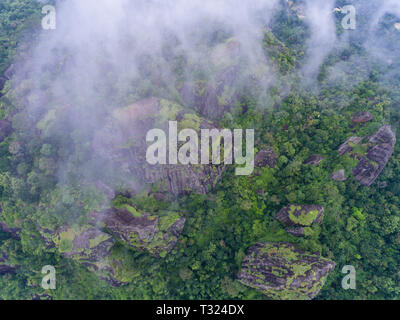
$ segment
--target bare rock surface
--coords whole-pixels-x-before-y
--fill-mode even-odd
[[[304,161],[305,166],[306,165],[311,164],[311,165],[318,166],[324,158],[324,157],[321,156],[316,154],[313,154],[308,158]]]

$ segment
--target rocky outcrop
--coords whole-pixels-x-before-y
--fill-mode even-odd
[[[218,119],[222,117],[225,112],[229,112],[232,107],[236,105],[238,98],[238,93],[236,88],[238,87],[237,81],[240,75],[240,69],[238,63],[241,53],[242,48],[240,43],[234,39],[230,39],[225,43],[219,45],[212,50],[210,56],[212,67],[214,71],[210,77],[211,79],[188,82],[183,84],[179,91],[183,100],[187,106],[191,106],[204,116],[210,119]]]
[[[13,248],[13,244],[12,242],[16,240],[6,240],[0,248],[0,275],[8,274],[12,274],[16,272],[18,270],[19,266],[15,262],[11,261],[10,257],[10,253],[14,252],[13,251],[12,246]]]
[[[96,264],[104,259],[109,253],[111,248],[114,244],[114,241],[111,236],[94,228],[89,227],[75,228],[64,226],[57,231],[57,233],[53,236],[53,240],[61,253],[66,257],[72,258],[91,268],[96,269]]]
[[[60,253],[67,258],[71,259],[85,266],[90,271],[95,273],[101,278],[105,280],[113,286],[121,285],[122,283],[115,279],[115,271],[112,266],[110,259],[111,250],[115,242],[111,235],[105,233],[97,229],[88,226],[82,227],[76,227],[62,226],[56,233],[52,235],[52,240]]]
[[[307,253],[288,243],[259,243],[248,249],[247,256],[243,259],[241,270],[238,276],[238,280],[243,284],[253,288],[265,295],[276,300],[307,300],[315,298],[323,286],[329,273],[336,267],[335,263],[322,257],[316,253]]]
[[[393,153],[396,142],[396,137],[389,125],[384,125],[373,135],[369,138],[361,137],[350,137],[345,143],[340,146],[338,151],[340,155],[348,154],[353,158],[359,160],[358,164],[356,166],[352,171],[355,179],[365,186],[369,186],[373,184],[386,165]]]
[[[3,232],[8,233],[10,234],[13,239],[20,240],[20,235],[21,229],[19,228],[14,228],[10,227],[4,222],[0,222],[0,228]]]
[[[353,170],[353,174],[355,179],[365,186],[369,186],[373,184],[386,165],[393,153],[396,142],[396,137],[395,135],[389,126],[385,125],[378,130],[374,135],[369,138],[368,146],[366,155],[362,156],[358,164]]]
[[[258,167],[264,167],[269,166],[270,168],[274,168],[277,159],[277,155],[274,152],[272,148],[267,148],[258,152],[255,158],[255,166]]]
[[[132,207],[127,205],[126,208],[116,209],[111,209],[101,213],[92,213],[91,218],[95,221],[101,221],[109,232],[122,241],[131,247],[138,250],[145,250],[151,253],[157,257],[164,257],[170,252],[177,242],[178,238],[184,227],[185,223],[185,219],[179,213],[173,212],[169,212],[168,214],[153,216],[148,213],[140,213]]]
[[[345,175],[345,170],[341,169],[342,170],[339,170],[333,173],[331,177],[333,180],[341,182],[346,181],[347,179]]]
[[[353,150],[353,148],[361,142],[364,138],[362,137],[355,137],[353,136],[346,140],[346,142],[341,145],[338,150],[339,154],[339,155],[343,155]]]
[[[111,235],[101,231],[99,229],[89,225],[79,227],[77,226],[72,227],[65,225],[55,231],[40,226],[38,229],[48,249],[54,248],[65,257],[85,266],[90,271],[94,273],[113,287],[124,285],[132,281],[135,271],[133,266],[129,259],[129,255],[120,248],[114,247],[115,241]]]
[[[32,300],[35,301],[48,301],[53,300],[53,297],[47,294],[35,294],[32,296]]]
[[[316,154],[312,154],[310,157],[305,160],[303,164],[307,165],[311,164],[310,165],[318,166],[324,158],[324,157],[321,156]]]
[[[292,228],[288,228],[287,227],[286,232],[293,235],[297,237],[304,237],[306,234],[305,227],[294,227]]]
[[[11,122],[7,120],[0,120],[0,143],[6,139],[13,131]]]
[[[8,80],[4,77],[0,77],[0,91],[4,90],[3,89],[4,87],[7,81]],[[0,97],[1,96],[1,92],[0,93]]]
[[[214,124],[200,117],[193,112],[173,102],[155,98],[150,98],[139,102],[126,108],[117,110],[104,128],[97,133],[93,142],[93,149],[97,155],[111,167],[118,167],[126,180],[132,181],[132,189],[141,188],[145,186],[157,186],[159,191],[174,195],[179,195],[192,192],[203,194],[208,193],[217,183],[225,169],[224,165],[197,165],[163,164],[150,165],[146,160],[146,153],[148,145],[146,143],[146,135],[148,131],[155,128],[162,129],[168,135],[168,121],[178,121],[178,131],[185,129],[192,129],[200,134],[200,129],[213,129],[218,127]],[[167,158],[169,149],[167,144]]]
[[[314,224],[314,223],[318,223],[322,222],[324,210],[323,206],[317,205],[299,205],[293,204],[285,207],[280,210],[277,215],[277,220],[289,227],[293,226],[297,226],[308,227]]]
[[[355,123],[365,123],[370,121],[373,120],[373,115],[369,112],[360,112],[356,114],[353,117],[352,121]]]
[[[4,252],[0,252],[0,275],[3,275],[9,273],[15,273],[17,269],[17,267],[9,264],[8,261],[8,257]]]
[[[11,65],[10,65],[4,73],[4,77],[8,79],[9,81],[14,76],[15,72],[15,65],[13,64]]]

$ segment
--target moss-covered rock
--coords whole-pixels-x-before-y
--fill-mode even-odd
[[[95,221],[100,221],[109,232],[132,248],[139,250],[144,250],[149,252],[157,257],[164,257],[170,252],[177,242],[179,236],[183,229],[186,220],[178,212],[164,212],[155,216],[144,212],[139,212],[135,209],[136,215],[126,207],[118,209],[113,208],[100,213],[92,213],[91,218]]]
[[[278,300],[303,300],[312,299],[317,295],[324,284],[328,275],[335,267],[335,263],[326,259],[315,253],[307,253],[300,250],[293,245],[288,243],[259,243],[250,248],[242,263],[241,271],[238,276],[238,280],[245,285],[256,289],[270,298]]]
[[[90,226],[76,227],[62,226],[56,233],[52,235],[52,240],[60,253],[67,258],[72,259],[88,268],[90,271],[95,272],[98,276],[107,281],[112,285],[117,285],[122,284],[114,277],[115,271],[112,266],[109,257],[115,241],[112,236]]]
[[[309,227],[315,223],[319,223],[322,222],[324,210],[323,206],[317,205],[300,205],[292,204],[283,208],[278,212],[277,216],[277,220],[283,223],[287,226],[298,226]]]

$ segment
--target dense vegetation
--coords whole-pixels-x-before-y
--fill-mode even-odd
[[[296,73],[304,62],[304,44],[308,31],[301,19],[285,9],[277,15],[264,40],[265,53],[278,65],[280,84],[270,89],[268,101],[260,102],[250,95],[241,97],[247,112],[226,115],[220,124],[229,128],[255,128],[257,150],[270,145],[278,156],[275,168],[259,168],[251,177],[236,177],[230,167],[213,192],[206,195],[185,195],[168,204],[149,199],[142,203],[121,196],[114,201],[117,207],[131,202],[150,213],[163,209],[184,212],[186,224],[177,244],[165,258],[156,258],[148,253],[132,250],[118,242],[113,254],[124,256],[130,268],[132,283],[114,289],[81,265],[64,257],[56,250],[46,248],[36,227],[38,221],[43,226],[58,226],[64,223],[85,224],[89,213],[98,207],[102,199],[92,188],[79,188],[79,172],[68,172],[76,181],[66,187],[58,184],[57,164],[72,152],[78,162],[88,156],[76,137],[77,147],[71,150],[59,149],[60,139],[67,138],[48,134],[43,139],[26,129],[29,122],[13,103],[13,96],[7,84],[0,100],[2,118],[17,114],[12,120],[14,133],[0,144],[0,220],[22,229],[19,241],[5,233],[0,233],[0,247],[7,251],[13,264],[20,266],[16,273],[0,276],[0,297],[4,299],[28,299],[45,293],[57,299],[264,299],[263,295],[234,281],[247,249],[256,242],[281,241],[292,243],[307,251],[318,252],[338,264],[317,299],[398,299],[400,295],[400,256],[396,254],[400,248],[400,155],[398,146],[384,171],[371,187],[362,186],[350,176],[344,184],[330,178],[334,171],[344,168],[348,173],[355,165],[353,158],[338,156],[337,149],[350,135],[366,136],[372,134],[383,124],[390,124],[397,133],[400,125],[399,77],[385,78],[389,67],[375,63],[360,47],[358,37],[340,52],[332,53],[321,68],[318,80],[319,90],[305,89]],[[6,70],[16,53],[17,45],[26,30],[31,30],[38,26],[39,6],[30,0],[9,0],[0,2],[0,73]],[[290,203],[319,204],[325,207],[324,224],[314,226],[305,238],[289,235],[275,217],[280,209]],[[337,61],[349,61],[354,54],[364,56],[374,67],[363,80],[354,84],[353,74],[349,73],[347,82],[333,83],[329,78],[330,67]],[[40,287],[42,266],[51,264],[57,268],[57,290],[45,291]],[[352,264],[357,269],[357,290],[343,291],[341,267]],[[392,43],[400,43],[400,32],[393,31],[393,17],[388,16],[378,31]],[[374,120],[366,125],[352,125],[351,116],[361,110],[373,113]],[[318,167],[302,164],[312,154],[322,155],[325,159]],[[136,94],[144,99],[150,90],[143,90]],[[290,86],[290,93],[282,96],[282,91]],[[20,55],[29,50],[22,46]],[[40,128],[46,130],[46,120]]]

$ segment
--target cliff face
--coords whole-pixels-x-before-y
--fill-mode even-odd
[[[328,275],[335,267],[335,263],[314,253],[307,253],[300,250],[291,244],[285,243],[258,243],[249,249],[247,255],[243,261],[241,271],[237,279],[243,284],[256,289],[270,298],[278,300],[287,300],[291,299],[300,300],[306,300],[315,298],[325,282]]]
[[[97,133],[93,143],[93,149],[98,155],[124,172],[127,177],[131,177],[132,183],[140,187],[156,185],[161,192],[165,192],[176,196],[185,193],[194,192],[202,194],[209,192],[220,178],[225,169],[223,165],[190,165],[186,166],[178,164],[150,165],[146,160],[146,135],[148,131],[155,128],[163,130],[168,135],[168,121],[178,121],[178,131],[189,128],[195,130],[200,138],[200,130],[218,128],[215,124],[200,117],[194,113],[173,102],[155,98],[150,98],[139,102],[126,108],[117,110],[107,126]],[[169,150],[167,144],[167,160]]]

